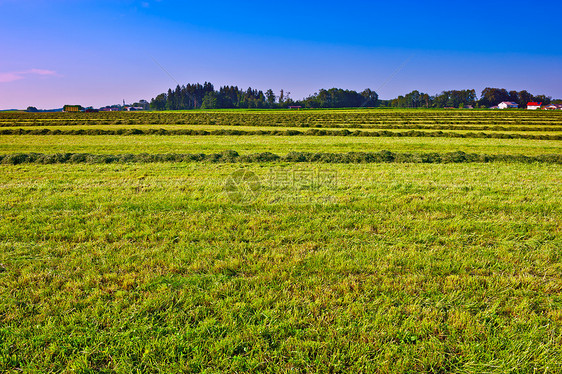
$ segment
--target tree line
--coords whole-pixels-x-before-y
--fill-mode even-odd
[[[552,98],[544,95],[534,95],[525,90],[521,91],[508,91],[502,88],[485,88],[482,92],[479,99],[474,89],[468,90],[458,90],[444,91],[437,95],[433,96],[417,91],[413,91],[405,95],[386,102],[387,106],[405,108],[417,108],[421,107],[432,108],[445,108],[449,107],[458,108],[463,108],[468,106],[486,108],[498,105],[500,103],[506,101],[514,102],[521,108],[526,108],[528,102],[541,102],[546,105],[552,102]]]
[[[154,110],[178,110],[201,109],[236,108],[284,108],[288,106],[300,106],[310,108],[332,108],[368,106],[373,107],[379,105],[378,94],[369,88],[360,93],[352,90],[346,90],[335,88],[327,90],[323,89],[303,100],[294,101],[282,89],[278,96],[270,89],[264,92],[250,87],[245,91],[236,86],[222,86],[216,91],[212,83],[206,82],[202,84],[190,84],[183,86],[178,86],[174,89],[169,89],[167,93],[163,93],[152,99],[149,107]]]
[[[250,87],[244,90],[236,86],[223,86],[216,90],[213,84],[209,82],[195,84],[179,85],[174,89],[170,89],[165,93],[160,94],[150,101],[150,110],[179,110],[202,109],[239,108],[285,108],[289,106],[299,106],[306,108],[380,107],[413,108],[462,108],[466,107],[485,108],[497,105],[505,100],[517,103],[521,109],[526,107],[527,103],[533,101],[549,104],[553,101],[551,97],[543,95],[534,95],[526,91],[508,91],[502,88],[485,88],[479,98],[474,89],[444,91],[436,95],[431,95],[415,90],[407,94],[391,100],[380,100],[377,93],[369,88],[360,92],[338,88],[322,89],[310,96],[301,100],[293,100],[282,89],[277,96],[271,88],[264,92]]]
[[[177,110],[200,109],[235,108],[272,108],[276,107],[276,97],[272,90],[263,91],[250,88],[243,90],[235,86],[223,86],[216,91],[212,83],[206,82],[203,85],[199,84],[190,84],[183,86],[178,85],[175,89],[169,89],[167,93],[163,93],[152,99],[149,107],[154,110]]]

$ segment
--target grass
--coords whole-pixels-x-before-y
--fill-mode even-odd
[[[68,126],[92,124],[93,125],[131,125],[138,124],[171,125],[271,126],[310,127],[339,125],[337,126],[379,125],[392,126],[425,125],[434,125],[442,127],[452,126],[552,126],[559,127],[562,123],[562,111],[478,111],[408,110],[374,110],[365,109],[359,110],[284,111],[278,110],[246,111],[235,110],[217,111],[156,112],[150,113],[143,112],[92,113],[44,113],[0,114],[0,126],[39,125]]]
[[[562,370],[562,329],[560,203],[562,173],[558,165],[497,164],[491,165],[329,165],[338,176],[337,183],[310,189],[305,185],[288,188],[277,186],[272,175],[294,170],[291,164],[231,165],[190,164],[2,166],[1,182],[3,201],[0,223],[1,363],[2,370],[46,371],[182,371],[235,372],[246,371],[421,372],[554,372]],[[242,167],[262,178],[263,192],[253,205],[234,205],[222,189],[226,177]],[[317,165],[303,164],[297,170],[316,171]]]
[[[76,372],[85,373],[176,372],[239,373],[243,372],[410,373],[562,373],[562,169],[559,164],[512,162],[441,164],[352,164],[294,163],[278,162],[241,163],[0,164],[0,372]],[[313,137],[305,136],[143,136],[0,135],[0,154],[25,153],[157,154],[176,153],[220,153],[230,148],[244,155],[268,151],[282,156],[292,152],[456,152],[537,156],[562,153],[561,141],[518,139]],[[199,121],[212,115],[255,128],[289,117],[306,122],[359,123],[425,121],[526,126],[557,125],[560,114],[524,112],[373,110],[328,111],[233,111],[165,113],[119,113],[116,118],[174,126],[177,119],[189,122],[180,126],[209,126]],[[66,129],[94,116],[54,114],[8,114],[0,116],[3,122],[41,119]],[[259,190],[233,189],[231,176],[241,172],[259,178]]]
[[[333,152],[337,153],[355,151],[371,152],[385,150],[396,152],[449,152],[460,151],[471,153],[523,154],[530,156],[542,154],[562,154],[562,141],[517,139],[436,138],[379,138],[357,137],[261,136],[161,136],[141,135],[121,136],[111,135],[107,136],[53,135],[6,135],[0,137],[0,154],[37,152],[42,153],[57,153],[61,152],[110,154],[131,153],[218,153],[231,148],[241,154],[264,152],[270,152],[283,155],[291,151],[314,152]]]
[[[382,125],[371,124],[367,125],[357,125],[349,127],[344,124],[339,127],[326,127],[316,126],[312,127],[294,126],[259,126],[225,125],[215,124],[197,125],[185,124],[181,125],[165,124],[167,125],[144,123],[137,123],[130,125],[104,124],[89,124],[82,125],[51,125],[47,124],[37,125],[12,125],[4,127],[0,127],[0,130],[18,130],[20,129],[30,131],[47,129],[53,131],[57,130],[62,131],[91,130],[116,130],[139,129],[144,131],[152,129],[179,130],[198,130],[213,131],[218,129],[223,130],[256,131],[256,130],[269,131],[276,131],[295,130],[304,132],[310,129],[318,130],[335,131],[347,130],[350,131],[382,131],[403,132],[408,130],[423,131],[437,131],[461,133],[476,132],[496,133],[525,134],[532,132],[532,134],[547,134],[556,135],[562,132],[562,126],[539,126],[537,125],[524,127],[525,130],[518,130],[516,125],[514,130],[510,130],[508,126],[504,126],[501,130],[475,125],[465,128],[457,129],[453,126],[444,126],[448,128],[442,129],[437,125],[429,125],[428,128],[417,129],[414,125],[402,125],[398,128],[389,128]]]

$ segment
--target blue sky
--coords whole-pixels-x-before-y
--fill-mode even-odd
[[[479,92],[487,86],[521,90],[562,98],[562,44],[558,39],[560,8],[556,3],[537,5],[526,2],[476,1],[462,4],[442,1],[403,1],[399,3],[369,1],[311,1],[299,3],[252,1],[238,2],[217,0],[213,2],[161,0],[86,1],[76,0],[0,0],[0,108],[24,108],[31,105],[41,108],[56,108],[68,103],[98,106],[151,98],[180,83],[211,81],[217,86],[228,84],[257,88],[289,91],[294,99],[302,98],[322,88],[339,87],[360,90],[368,87],[377,91],[382,98],[392,98],[415,89],[433,94],[443,90],[473,88]],[[174,79],[158,66],[163,66]]]

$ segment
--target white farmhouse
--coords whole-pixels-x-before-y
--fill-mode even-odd
[[[518,104],[514,102],[505,101],[507,102],[503,102],[497,105],[499,109],[518,108]]]
[[[533,102],[529,102],[527,105],[527,109],[530,110],[534,110],[541,109],[542,103]]]

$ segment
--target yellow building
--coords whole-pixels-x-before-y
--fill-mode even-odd
[[[65,105],[63,108],[63,112],[80,112],[82,109],[83,108],[79,105]]]

